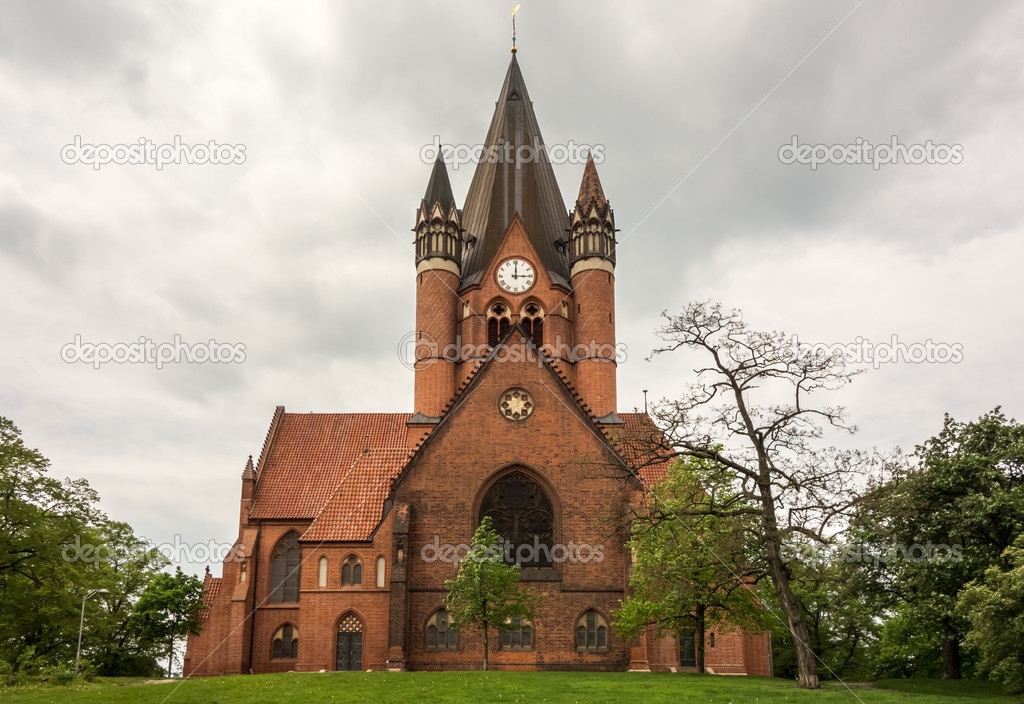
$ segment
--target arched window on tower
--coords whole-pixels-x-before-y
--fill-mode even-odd
[[[489,307],[487,316],[488,334],[488,346],[495,347],[508,331],[511,325],[511,313],[509,308],[504,302],[496,302]]]
[[[300,563],[299,538],[298,532],[292,531],[282,537],[275,547],[271,559],[271,588],[270,599],[271,603],[294,602],[299,602]]]
[[[533,341],[539,347],[543,345],[543,320],[544,314],[543,310],[538,303],[530,300],[523,308],[520,314],[520,323],[524,331]]]

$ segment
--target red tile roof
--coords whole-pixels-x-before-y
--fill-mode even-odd
[[[370,448],[373,458],[400,452],[404,456],[408,451],[406,422],[412,415],[408,413],[346,413],[340,414],[308,413],[282,413],[275,433],[261,460],[250,517],[254,519],[315,519],[335,495],[365,449]],[[370,468],[361,464],[353,476],[363,483]]]
[[[310,527],[302,537],[303,541],[353,541],[369,539],[381,518],[384,501],[389,491],[391,480],[398,475],[410,452],[404,449],[373,449],[359,454],[342,479],[330,500]]]
[[[648,486],[657,483],[666,477],[670,462],[659,457],[666,452],[661,446],[664,442],[664,437],[647,414],[643,413],[619,413],[625,425],[619,433],[609,432],[622,457],[640,476]]]
[[[203,604],[207,607],[202,614],[202,619],[205,620],[211,612],[211,607],[215,602],[221,590],[222,582],[222,578],[215,578],[207,574],[204,580],[204,591],[202,596]]]

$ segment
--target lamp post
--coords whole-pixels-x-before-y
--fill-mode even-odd
[[[75,664],[75,674],[78,674],[80,656],[84,623],[84,612],[86,600],[98,594],[108,594],[110,590],[104,589],[100,589],[96,590],[91,590],[82,597],[82,602],[79,633]]]

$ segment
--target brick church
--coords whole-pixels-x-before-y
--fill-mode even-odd
[[[584,166],[578,196],[568,212],[545,152],[520,160],[518,145],[543,144],[539,124],[514,52],[468,192],[460,209],[442,159],[434,165],[415,219],[416,320],[414,402],[411,413],[291,413],[277,407],[256,465],[250,459],[242,475],[238,540],[219,577],[205,576],[207,612],[201,635],[189,636],[183,671],[192,676],[295,671],[472,669],[482,664],[483,638],[479,630],[452,631],[443,605],[445,581],[457,573],[457,560],[483,516],[491,516],[511,559],[520,563],[522,580],[544,595],[537,616],[492,639],[491,665],[494,669],[623,670],[691,670],[695,664],[693,634],[624,641],[611,630],[612,612],[627,595],[630,566],[625,518],[628,508],[642,503],[646,487],[663,477],[667,467],[634,460],[655,428],[646,414],[616,411],[615,221],[592,158]],[[714,628],[707,634],[706,665],[717,673],[771,675],[769,636]]]

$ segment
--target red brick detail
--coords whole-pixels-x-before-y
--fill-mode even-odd
[[[417,274],[416,307],[416,320],[414,400],[414,411],[433,417],[439,416],[441,407],[454,395],[456,382],[456,360],[452,355],[456,342],[458,317],[463,304],[457,293],[459,279],[453,272],[441,269],[430,269]]]
[[[586,357],[576,360],[576,388],[591,407],[595,415],[602,417],[617,410],[616,385],[614,302],[614,275],[601,269],[587,269],[576,273],[572,280],[577,308],[575,323],[576,350],[586,349]]]

